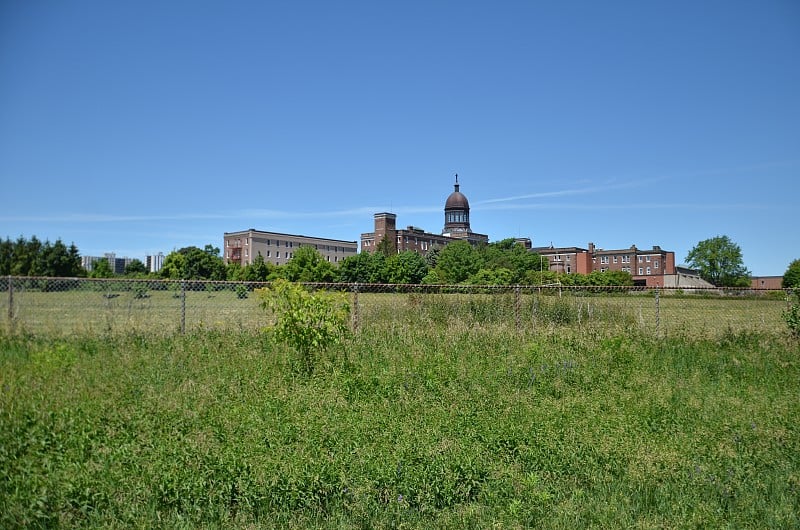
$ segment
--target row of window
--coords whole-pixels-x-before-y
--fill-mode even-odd
[[[613,258],[613,263],[630,263],[630,255],[626,255],[618,256],[617,255],[611,256],[605,255],[600,257],[601,264],[608,264],[610,259]],[[639,263],[647,262],[651,262],[651,255],[638,255],[637,257]],[[593,261],[596,261],[596,258],[593,258]]]
[[[469,217],[468,213],[464,212],[456,211],[451,212],[446,212],[446,223],[469,223]]]
[[[271,258],[273,257],[278,259],[282,258],[286,260],[293,258],[293,252],[284,252],[282,257],[280,251],[276,251],[273,256],[272,250],[267,250],[265,258]],[[238,259],[241,257],[238,252],[234,251],[233,256],[234,259]],[[226,252],[226,256],[229,260],[231,257],[231,253],[228,249]],[[249,253],[247,249],[245,249],[244,254],[245,258],[249,257]],[[339,262],[339,256],[334,256],[334,262]],[[331,257],[327,254],[326,259],[329,263],[331,261]],[[275,261],[276,265],[280,265],[280,261]]]
[[[345,252],[356,252],[355,248],[333,245],[328,245],[317,244],[313,245],[316,250],[322,251]],[[275,240],[267,239],[265,243],[266,246],[273,246],[273,242],[276,247],[295,248],[294,241],[289,241]],[[236,248],[242,246],[240,238],[236,240],[226,240],[226,246]],[[304,245],[311,246],[307,244],[298,242],[297,248]],[[245,247],[249,244],[246,238],[244,243]]]
[[[638,271],[638,275],[648,275],[652,274],[652,270],[650,266],[645,268],[639,266]],[[618,270],[625,272],[632,273],[631,267],[622,267]],[[601,267],[599,272],[605,272],[611,270],[606,267]]]

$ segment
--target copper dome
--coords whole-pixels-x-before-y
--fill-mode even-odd
[[[456,209],[469,210],[469,204],[466,196],[459,191],[459,185],[455,183],[455,190],[448,197],[445,204],[445,210]]]

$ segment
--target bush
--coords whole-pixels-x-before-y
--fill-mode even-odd
[[[794,301],[790,304],[789,308],[783,311],[782,315],[787,324],[791,335],[795,338],[800,339],[800,295],[795,291],[794,297]]]
[[[262,300],[261,305],[275,316],[276,320],[271,329],[277,339],[291,346],[300,356],[301,369],[310,375],[317,365],[318,353],[340,343],[348,331],[348,324],[350,308],[343,293],[311,293],[301,285],[280,279],[273,282],[271,287],[256,290]]]
[[[243,284],[236,285],[235,292],[238,299],[247,299],[248,297],[248,290],[247,286]]]

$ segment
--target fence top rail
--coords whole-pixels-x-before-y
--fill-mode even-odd
[[[368,293],[482,293],[487,294],[516,292],[525,293],[539,292],[582,293],[614,293],[625,294],[652,293],[723,296],[744,296],[751,295],[760,296],[771,293],[783,293],[786,297],[797,291],[791,288],[777,289],[742,287],[693,287],[573,285],[553,284],[533,285],[527,284],[505,285],[435,284],[312,282],[298,282],[310,289]],[[243,287],[250,289],[268,287],[273,283],[269,281],[182,279],[129,278],[120,277],[100,278],[29,276],[9,276],[0,277],[7,282],[6,288],[12,288],[15,284],[33,288],[37,284],[59,283],[76,285],[85,284],[93,284],[111,287],[116,286],[157,285],[178,287],[187,286],[194,288],[201,286],[215,289]]]

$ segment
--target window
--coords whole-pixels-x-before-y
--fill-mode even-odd
[[[569,262],[570,262],[571,258],[571,255],[567,255],[569,256],[566,256],[566,261]]]
[[[266,257],[269,257],[267,258],[271,257],[271,252],[272,251],[268,250],[266,252]]]
[[[642,275],[643,273],[643,268],[641,267],[639,267],[638,272],[639,275]]]
[[[601,273],[603,273],[607,271],[607,268],[603,267],[601,267],[600,270]]]
[[[646,274],[650,275],[651,273],[651,269],[652,268],[648,267],[646,269]]]
[[[638,256],[638,262],[641,263],[643,262],[643,256]]]
[[[646,256],[646,261],[649,262],[651,261],[651,257],[650,256]]]
[[[659,262],[660,261],[656,260],[654,262],[654,268],[657,269],[659,268]]]
[[[601,263],[604,264],[608,264],[609,262],[609,257],[607,256],[602,256],[601,259]]]
[[[244,256],[247,257],[249,256],[248,250],[246,247],[244,251]]]
[[[613,263],[618,263],[618,256],[614,255],[616,256],[613,256]]]

